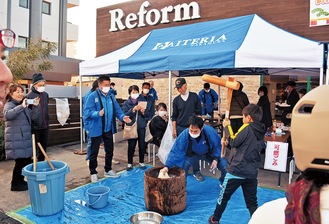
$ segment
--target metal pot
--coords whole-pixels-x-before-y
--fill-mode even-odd
[[[131,223],[136,224],[161,224],[161,223],[163,220],[163,218],[161,214],[155,212],[149,211],[145,211],[147,212],[143,212],[137,213],[131,216],[130,219]]]

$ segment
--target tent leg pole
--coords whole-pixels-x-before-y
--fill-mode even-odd
[[[79,91],[80,107],[80,151],[78,150],[79,151],[74,151],[74,154],[82,155],[86,153],[83,152],[83,133],[82,116],[82,76],[79,76]]]
[[[168,114],[171,114],[172,112],[172,98],[171,100],[172,94],[172,71],[169,71],[169,96],[168,101],[169,99],[168,106]],[[169,117],[170,120],[171,118],[171,116],[167,116]]]
[[[82,119],[82,76],[80,76],[79,84],[80,88],[79,90],[80,104],[80,152],[82,155],[83,149],[83,134]]]
[[[319,80],[319,84],[320,86],[323,85],[323,74],[324,76],[323,72],[323,68],[320,68],[320,73]]]

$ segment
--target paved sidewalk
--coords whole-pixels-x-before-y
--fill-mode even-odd
[[[89,170],[86,164],[85,155],[74,154],[75,151],[80,151],[80,144],[76,143],[72,145],[65,145],[49,147],[47,153],[51,160],[57,160],[65,162],[69,165],[70,171],[66,176],[66,190],[73,189],[86,184],[90,182]],[[10,185],[14,161],[12,160],[0,162],[0,173],[1,177],[0,182],[0,223],[18,223],[17,221],[10,219],[5,215],[3,213],[19,209],[30,204],[28,191],[18,192],[14,192],[10,191]],[[286,186],[288,183],[288,173],[283,173],[281,176],[281,187],[277,187],[278,177],[278,173],[276,172],[265,170],[260,170],[259,177],[259,186],[277,189],[285,190]],[[120,164],[112,166],[115,171],[124,171],[127,164],[127,141],[115,143],[114,159],[120,161]],[[98,163],[98,167],[99,177],[102,178],[104,171],[104,152],[101,148]],[[209,172],[207,167],[202,170],[202,174],[210,176],[212,175],[219,177],[220,172],[218,170],[215,175]],[[134,161],[134,165],[138,165],[138,151],[136,146]],[[151,162],[149,163],[147,155],[145,155],[145,163],[151,164],[152,166],[152,154],[151,157]],[[162,166],[162,164],[157,158],[156,165],[158,166]],[[87,144],[83,144],[83,149],[85,150]],[[295,174],[293,178],[297,178]]]

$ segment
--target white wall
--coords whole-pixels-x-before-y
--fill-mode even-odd
[[[46,85],[46,91],[49,95],[49,97],[54,98],[79,98],[79,86],[66,86],[50,85]],[[82,89],[82,96],[83,96],[92,88],[88,86],[87,86],[83,86]]]
[[[58,43],[59,19],[59,0],[53,0],[49,1],[49,0],[47,1],[51,3],[51,15],[43,14],[42,15],[42,38],[43,40],[53,42]]]
[[[28,37],[29,33],[29,9],[21,7],[19,7],[19,0],[12,0],[12,4],[11,21],[11,28],[16,34],[18,36]],[[16,41],[15,46],[18,46],[18,41]]]
[[[0,29],[7,28],[7,1],[0,1]]]

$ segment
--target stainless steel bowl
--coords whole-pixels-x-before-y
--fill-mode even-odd
[[[136,224],[160,224],[163,220],[163,218],[161,214],[155,212],[149,211],[145,211],[147,212],[143,212],[137,213],[131,216],[130,219],[131,223]]]

